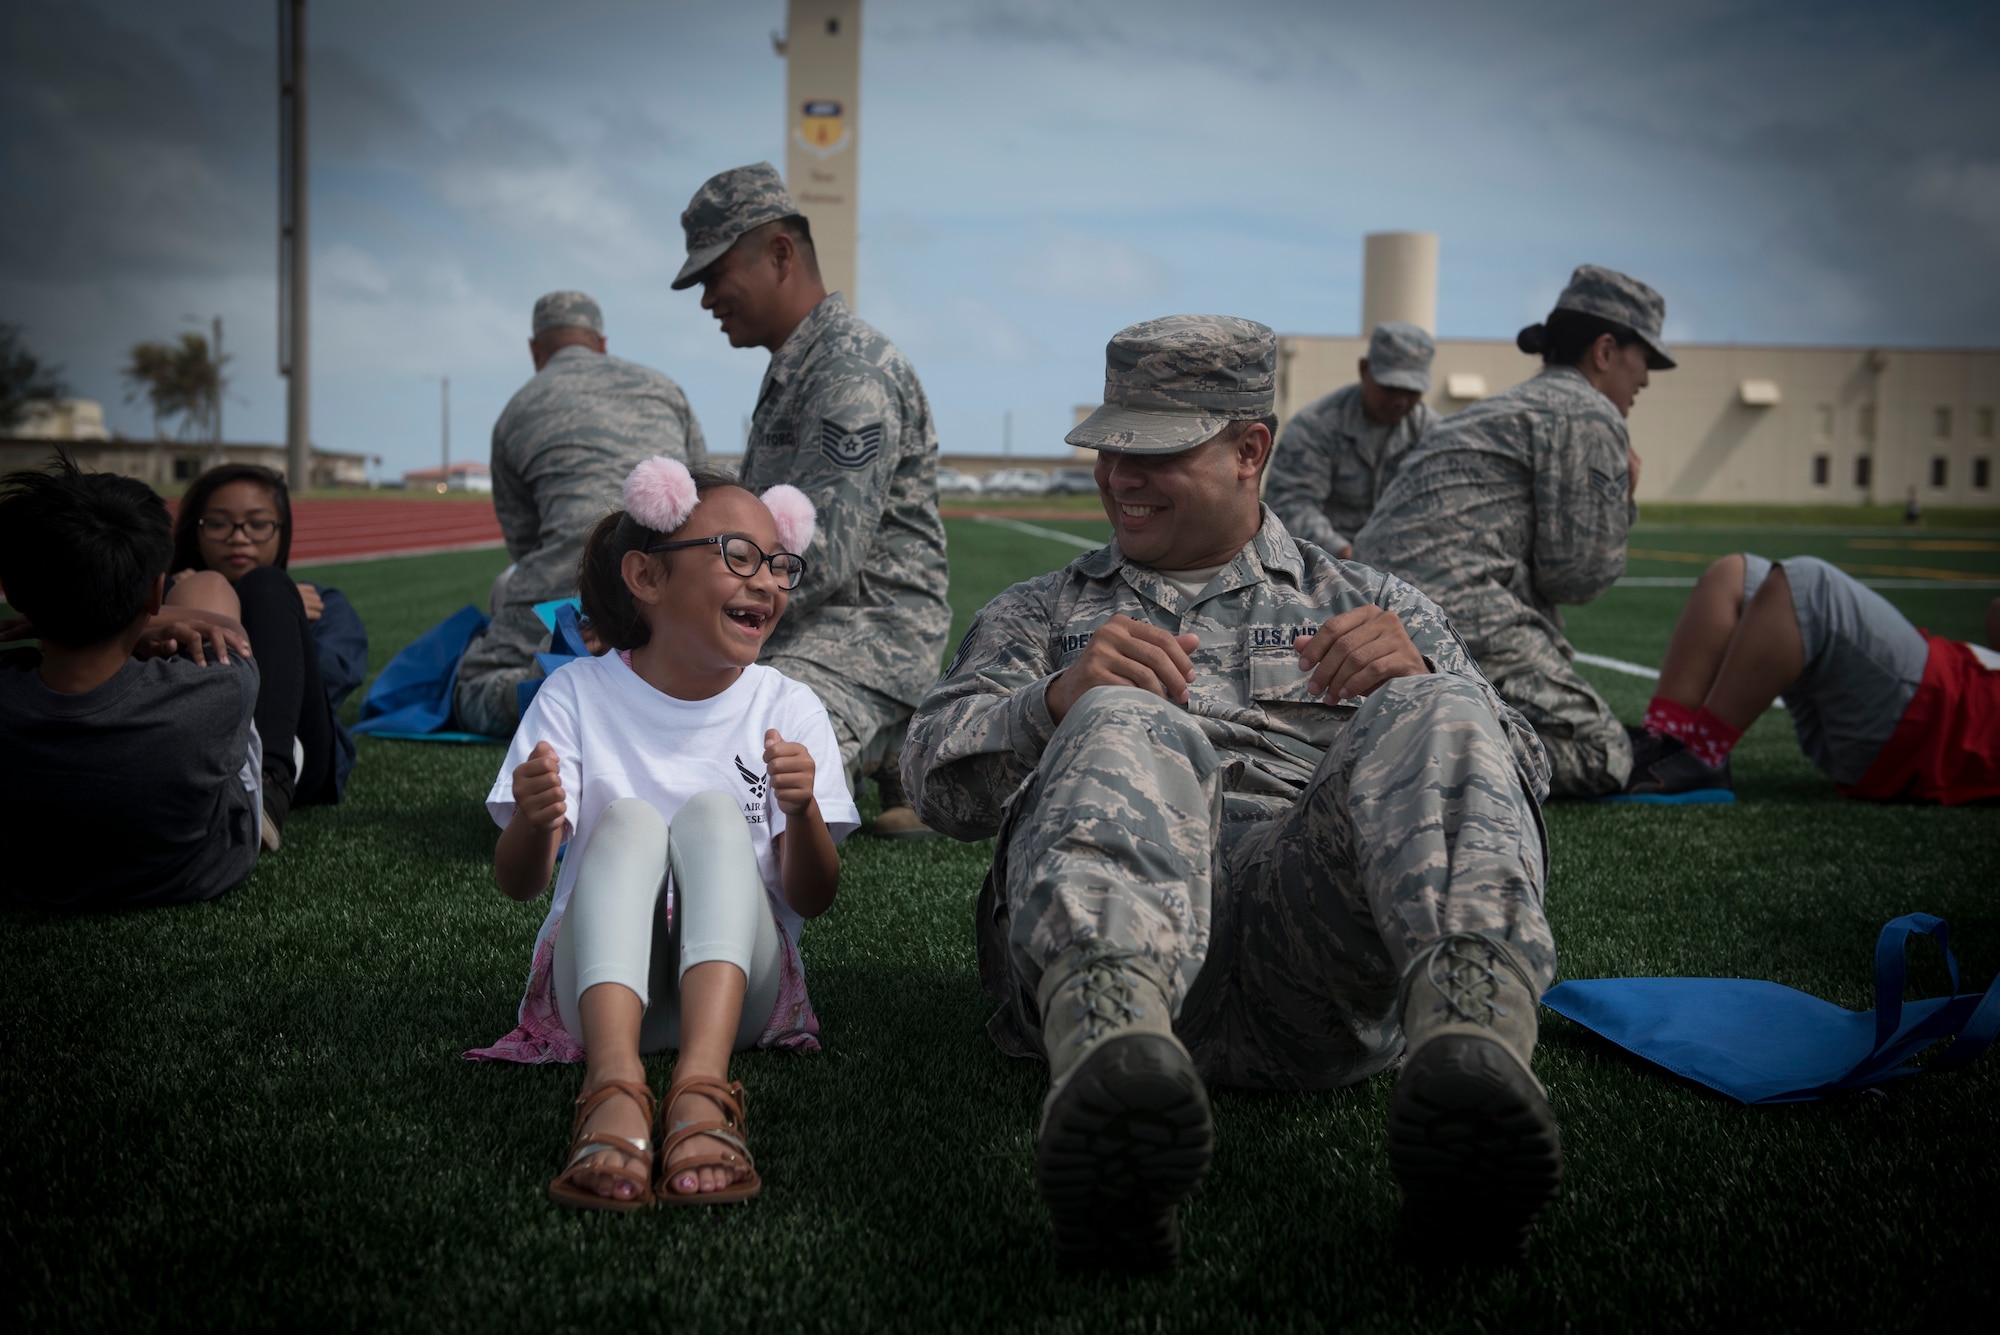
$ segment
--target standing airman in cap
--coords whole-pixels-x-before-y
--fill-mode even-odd
[[[1357,363],[1361,381],[1330,393],[1296,413],[1278,438],[1265,497],[1296,540],[1312,542],[1340,558],[1352,555],[1352,537],[1363,525],[1404,454],[1440,417],[1421,397],[1429,390],[1434,342],[1422,327],[1402,322],[1383,322],[1372,331],[1367,355]]]
[[[1546,861],[1538,804],[1548,769],[1535,735],[1487,684],[1437,607],[1411,586],[1294,541],[1258,495],[1274,428],[1275,336],[1263,324],[1220,316],[1173,316],[1125,328],[1108,345],[1104,403],[1067,440],[1100,451],[1095,479],[1115,536],[1111,545],[1003,593],[984,609],[912,722],[903,775],[924,819],[955,838],[998,838],[975,920],[982,978],[999,1009],[988,1030],[1006,1052],[1046,1057],[1052,1077],[1037,1143],[1037,1172],[1064,1264],[1148,1269],[1175,1262],[1178,1204],[1208,1169],[1212,1135],[1205,1081],[1272,1090],[1328,1089],[1365,1080],[1406,1054],[1390,1108],[1389,1147],[1410,1218],[1450,1256],[1517,1249],[1561,1178],[1560,1147],[1545,1095],[1531,1071],[1537,997],[1553,976],[1556,954],[1542,906]]]
[[[577,566],[586,536],[597,521],[620,504],[622,482],[640,460],[662,454],[698,467],[707,461],[703,434],[679,385],[660,372],[607,354],[602,313],[593,298],[574,290],[544,294],[534,305],[529,350],[537,373],[510,401],[493,427],[490,465],[495,507],[513,566],[495,586],[491,625],[469,645],[459,665],[453,707],[461,728],[502,738],[511,735],[520,719],[522,687],[542,677],[534,657],[550,636],[532,608],[538,603],[575,595]]]
[[[1356,558],[1413,582],[1443,606],[1487,677],[1536,729],[1549,755],[1555,796],[1587,797],[1621,791],[1633,766],[1629,735],[1605,701],[1574,668],[1558,604],[1591,602],[1623,575],[1639,467],[1625,420],[1651,371],[1675,366],[1660,337],[1666,303],[1654,289],[1621,273],[1587,264],[1577,268],[1547,320],[1520,331],[1518,347],[1546,362],[1540,373],[1441,422],[1406,456],[1355,543]]]
[[[912,367],[894,345],[822,286],[808,225],[773,167],[761,163],[720,173],[699,188],[683,215],[688,257],[673,287],[702,286],[702,300],[734,347],[764,347],[771,352],[745,450],[741,480],[754,491],[789,482],[812,498],[820,517],[805,576],[761,661],[815,689],[834,722],[851,786],[872,770],[881,784],[883,813],[872,830],[898,838],[928,835],[901,794],[897,757],[912,709],[935,678],[949,631],[948,569],[935,480],[938,445],[926,397]]]

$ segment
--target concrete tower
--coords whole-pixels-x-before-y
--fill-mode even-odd
[[[1360,332],[1363,339],[1381,321],[1400,321],[1414,324],[1436,336],[1436,317],[1438,260],[1438,238],[1435,233],[1405,232],[1368,233],[1364,241],[1364,286]]]
[[[786,183],[796,203],[809,219],[822,276],[828,291],[843,290],[850,306],[856,306],[861,0],[789,0],[787,34],[779,49],[788,61],[786,103]]]

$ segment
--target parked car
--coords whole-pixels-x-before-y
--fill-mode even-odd
[[[984,494],[1039,495],[1047,493],[1050,485],[1049,475],[1041,469],[1031,468],[1009,468],[995,471],[987,476],[981,488]]]
[[[1051,495],[1093,495],[1098,492],[1093,469],[1089,467],[1074,466],[1058,468],[1051,473],[1048,490]]]
[[[982,489],[981,481],[977,476],[963,472],[953,467],[940,465],[936,472],[936,481],[938,493],[945,494],[978,495]]]

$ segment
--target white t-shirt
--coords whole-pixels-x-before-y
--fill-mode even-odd
[[[563,859],[550,909],[536,940],[537,952],[564,912],[587,842],[610,803],[625,798],[646,799],[670,823],[682,805],[698,793],[717,789],[735,796],[743,810],[765,884],[788,940],[795,945],[803,921],[784,900],[773,840],[787,820],[769,792],[763,758],[766,730],[775,728],[786,741],[804,743],[816,764],[815,793],[822,816],[837,844],[861,822],[846,785],[834,731],[822,703],[809,688],[761,665],[751,665],[731,687],[708,700],[682,701],[647,684],[616,652],[567,662],[543,682],[519,726],[485,805],[497,825],[506,827],[514,811],[512,774],[543,740],[557,753],[575,844]]]

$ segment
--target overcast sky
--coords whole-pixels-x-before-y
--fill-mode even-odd
[[[1073,404],[1096,400],[1105,338],[1132,320],[1190,309],[1250,316],[1292,333],[1353,333],[1359,321],[1361,235],[1377,229],[1430,229],[1441,234],[1440,333],[1501,338],[1543,313],[1576,262],[1608,263],[1665,293],[1669,336],[1686,340],[2000,345],[2000,5],[1398,4],[865,0],[861,126],[861,309],[910,355],[932,399],[945,452],[997,452],[1009,409],[1016,453],[1057,452]],[[523,344],[536,295],[578,286],[600,299],[614,351],[668,371],[684,385],[715,449],[737,449],[767,356],[729,349],[692,294],[667,290],[683,251],[677,215],[696,185],[720,168],[783,156],[783,0],[678,5],[652,0],[350,0],[312,7],[314,426],[316,444],[382,454],[388,476],[438,457],[438,375],[452,377],[453,457],[485,459],[492,419],[531,370]],[[9,1],[0,17],[0,313],[128,434],[151,431],[117,374],[129,346],[224,316],[236,380],[227,422],[232,440],[282,440],[285,390],[275,370],[276,50],[273,0]]]

